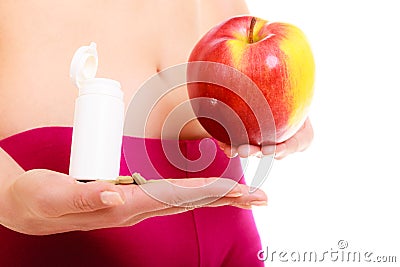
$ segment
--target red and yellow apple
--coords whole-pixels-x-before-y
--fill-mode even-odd
[[[225,143],[237,145],[248,143],[255,145],[260,145],[283,142],[295,134],[305,121],[312,100],[315,68],[312,51],[304,34],[298,27],[285,23],[269,22],[262,19],[250,16],[240,16],[231,18],[214,27],[200,39],[191,52],[187,73],[188,82],[187,86],[193,109],[199,121],[208,133],[216,139]],[[273,123],[264,121],[269,117],[253,111],[263,107],[262,102],[268,103]],[[211,70],[208,64],[198,65],[191,68],[190,64],[197,62],[214,62],[228,67]],[[249,89],[248,84],[242,76],[248,77],[256,86],[258,93]],[[226,105],[238,116],[240,122],[235,121],[231,113],[227,112]],[[247,133],[239,132],[241,122]],[[196,98],[208,99],[208,101],[195,102]],[[267,132],[274,128],[274,136]],[[236,72],[228,71],[232,67]]]

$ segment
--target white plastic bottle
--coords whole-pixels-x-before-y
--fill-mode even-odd
[[[120,83],[114,80],[103,78],[95,78],[98,65],[98,57],[95,43],[91,43],[90,46],[84,46],[78,49],[74,55],[71,63],[70,74],[71,79],[79,89],[79,97],[76,99],[72,140],[69,175],[79,180],[116,180],[119,174],[124,120],[124,111],[123,94]]]

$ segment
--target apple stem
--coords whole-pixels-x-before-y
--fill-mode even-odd
[[[254,27],[256,23],[257,20],[256,17],[252,17],[251,21],[250,26],[248,37],[248,41],[249,43],[253,43],[254,42],[253,37],[253,33]]]

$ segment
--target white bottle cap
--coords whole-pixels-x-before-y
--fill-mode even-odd
[[[81,83],[86,80],[95,78],[98,66],[98,56],[96,48],[96,43],[92,42],[89,46],[83,46],[78,49],[75,53],[71,62],[70,71],[70,77],[72,82],[79,88],[81,88]]]
[[[111,79],[101,78],[95,78],[97,72],[98,66],[98,56],[96,48],[96,43],[92,42],[89,46],[83,46],[78,49],[75,53],[71,62],[70,71],[70,79],[76,86],[79,90],[79,95],[92,94],[100,94],[113,96],[122,99],[123,97],[123,92],[120,90],[121,86],[119,82]]]

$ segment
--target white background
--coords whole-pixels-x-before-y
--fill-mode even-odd
[[[400,266],[400,221],[399,217],[400,195],[400,84],[400,19],[398,1],[383,0],[379,1],[255,0],[247,0],[251,14],[272,21],[280,21],[295,24],[305,32],[313,49],[316,62],[316,72],[315,95],[310,115],[315,131],[315,140],[308,150],[275,162],[269,177],[262,187],[269,196],[269,206],[254,209],[257,224],[260,229],[263,245],[271,251],[313,251],[320,252],[336,250],[338,240],[346,240],[350,246],[345,251],[373,252],[375,256],[397,256],[397,263],[350,263],[331,262],[328,258],[322,263],[304,263],[290,262],[282,263],[276,255],[273,262],[267,259],[266,266]]]

